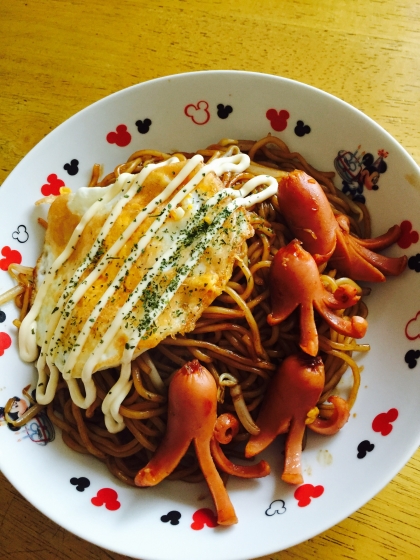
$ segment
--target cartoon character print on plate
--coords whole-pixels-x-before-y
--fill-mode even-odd
[[[21,264],[22,260],[22,256],[20,252],[12,249],[8,246],[4,246],[1,251],[2,258],[0,258],[0,269],[6,272],[11,264]]]
[[[10,348],[12,344],[12,340],[10,336],[5,332],[0,332],[0,356],[3,356],[6,350]]]
[[[137,129],[140,134],[144,134],[148,133],[152,124],[152,121],[148,118],[147,118],[142,121],[143,120],[137,120],[135,123],[137,127]]]
[[[416,350],[412,349],[406,352],[404,359],[409,368],[410,369],[414,369],[417,365],[418,360],[420,357],[420,350]]]
[[[412,223],[408,220],[404,220],[400,225],[401,235],[397,243],[402,249],[406,249],[419,241],[419,233],[413,229]]]
[[[83,477],[73,477],[70,479],[70,483],[74,486],[78,492],[84,492],[86,488],[90,487],[90,481],[88,478],[81,476]]]
[[[190,527],[194,530],[202,530],[206,526],[212,528],[218,526],[217,517],[213,511],[209,508],[201,508],[194,513],[192,517],[193,521]]]
[[[409,320],[406,325],[405,330],[405,334],[407,338],[411,341],[418,339],[420,339],[420,311],[418,311],[415,316],[410,319]]]
[[[184,111],[185,115],[191,119],[195,124],[199,125],[203,125],[207,123],[210,119],[210,115],[209,106],[208,102],[204,100],[201,100],[195,105],[192,103],[185,106]]]
[[[272,502],[265,512],[265,515],[271,517],[275,515],[280,515],[285,513],[286,512],[285,501],[281,499],[277,499]]]
[[[168,523],[168,521],[170,525],[178,525],[180,521],[181,517],[181,513],[180,512],[175,510],[171,510],[166,514],[161,516],[160,519],[163,523]]]
[[[324,486],[320,485],[315,486],[311,484],[303,484],[296,489],[294,493],[294,497],[297,501],[297,505],[300,507],[306,507],[310,505],[313,499],[318,498],[324,493]]]
[[[65,186],[65,182],[61,179],[54,173],[47,176],[47,182],[41,186],[41,192],[45,197],[50,196],[58,196],[60,193],[60,188]]]
[[[4,311],[0,310],[0,323],[1,323],[5,322],[6,318],[6,315]]]
[[[219,104],[217,106],[217,114],[220,119],[227,119],[231,113],[232,113],[233,109],[231,105],[227,105]]]
[[[287,127],[290,114],[287,110],[283,109],[278,111],[273,108],[269,108],[266,113],[266,117],[269,121],[272,128],[277,132],[284,131]]]
[[[311,132],[311,129],[309,125],[305,124],[303,120],[298,120],[294,129],[295,134],[299,137],[302,137]]]
[[[109,132],[106,137],[107,142],[111,144],[115,144],[120,147],[124,147],[131,143],[131,134],[127,131],[127,125],[121,124],[116,127],[115,131]]]
[[[420,273],[420,253],[418,253],[408,258],[408,268],[411,270],[415,271],[416,273]]]
[[[369,453],[374,450],[375,445],[368,440],[364,440],[358,445],[357,449],[358,453],[357,454],[357,458],[361,459],[366,457],[368,452]]]
[[[71,163],[66,163],[64,164],[63,169],[67,171],[67,172],[70,176],[74,176],[78,173],[79,169],[79,162],[77,159],[73,159],[69,162]]]
[[[372,427],[373,431],[379,433],[383,436],[387,436],[392,432],[393,428],[393,424],[397,419],[399,414],[397,408],[392,408],[385,412],[381,413],[377,415],[374,419],[372,423]]]
[[[353,200],[357,202],[365,203],[364,189],[371,190],[379,190],[378,182],[381,174],[387,172],[387,164],[385,160],[388,156],[388,152],[382,149],[378,150],[378,157],[376,158],[370,153],[363,152],[359,153],[361,146],[360,144],[355,151],[351,152],[347,150],[340,150],[334,160],[335,169],[342,180],[342,192],[347,195]]]
[[[15,396],[10,398],[4,407],[0,407],[0,419],[4,419],[8,428],[12,431],[18,434],[18,442],[28,438],[33,442],[39,445],[44,446],[51,442],[55,439],[55,432],[54,427],[47,415],[43,410],[33,414],[37,405],[34,397],[35,391],[29,392],[30,384],[21,391],[26,399]],[[27,418],[23,426],[18,422],[23,419]]]
[[[27,242],[29,238],[29,234],[27,230],[25,225],[21,224],[17,228],[12,234],[12,238],[22,244]]]
[[[118,510],[121,506],[121,504],[118,500],[118,493],[114,489],[110,488],[103,488],[98,491],[96,496],[91,499],[92,504],[97,507],[105,506],[106,509],[110,511],[114,511]]]

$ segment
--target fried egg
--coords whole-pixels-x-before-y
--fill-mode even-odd
[[[111,414],[119,427],[112,426],[113,430],[122,429],[122,420],[118,413],[119,404],[131,388],[130,371],[131,360],[169,336],[181,335],[193,330],[202,313],[223,290],[231,276],[235,261],[243,256],[244,242],[254,234],[245,208],[273,194],[278,186],[274,179],[257,177],[248,182],[239,192],[225,187],[218,177],[227,171],[242,172],[249,166],[249,157],[238,152],[232,156],[223,156],[206,165],[199,154],[183,162],[175,158],[146,166],[136,175],[123,173],[110,186],[83,188],[74,193],[64,189],[51,205],[43,250],[34,271],[35,285],[32,307],[22,323],[19,334],[20,355],[25,361],[37,361],[38,374],[37,401],[46,405],[54,396],[60,372],[68,384],[73,402],[86,409],[96,398],[96,389],[91,376],[97,371],[121,365],[120,378],[103,403],[103,412]],[[246,198],[250,192],[264,183],[271,187]],[[85,386],[82,392],[77,379]]]

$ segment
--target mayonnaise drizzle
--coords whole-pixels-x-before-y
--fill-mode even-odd
[[[80,286],[76,286],[83,273],[91,263],[101,245],[124,208],[132,199],[142,186],[142,184],[152,170],[174,162],[179,162],[178,158],[173,158],[156,164],[147,165],[137,176],[134,182],[131,174],[123,173],[116,179],[122,184],[121,193],[125,192],[127,185],[133,183],[125,195],[120,198],[110,213],[91,249],[82,264],[73,275],[56,305],[57,310],[63,309],[62,313],[57,313],[51,321],[45,338],[48,343],[44,343],[41,353],[50,351],[54,344],[59,333],[65,326],[72,311],[88,288],[93,285],[107,264],[107,260],[115,256],[123,246],[125,241],[119,238],[101,259],[95,268]],[[133,222],[127,229],[128,237],[142,224],[144,217],[139,223]],[[47,358],[47,364],[51,365],[54,354],[50,353]]]
[[[55,354],[50,350],[56,341],[57,333],[64,329],[66,322],[66,313],[68,318],[72,310],[86,291],[100,275],[107,263],[106,259],[116,255],[125,242],[118,239],[86,280],[72,292],[83,273],[88,267],[112,226],[126,205],[136,194],[144,181],[153,169],[175,162],[179,162],[178,158],[171,158],[157,164],[151,164],[144,168],[136,177],[134,183],[132,174],[121,174],[116,181],[120,186],[120,194],[126,193],[117,202],[108,216],[91,249],[81,265],[76,271],[63,291],[56,305],[56,311],[63,309],[61,313],[53,314],[51,318],[45,335],[37,365],[40,377],[37,387],[37,401],[41,404],[48,404],[54,396],[60,372],[53,361]],[[82,401],[86,403],[95,399],[96,395],[93,382],[91,380],[85,384],[86,398]],[[135,231],[138,226],[134,221],[128,229],[130,235],[131,230]],[[47,377],[46,365],[50,372],[49,382]],[[79,405],[81,405],[81,399],[77,398]],[[72,387],[74,393],[77,385]],[[127,190],[129,184],[133,183],[131,187]]]
[[[63,252],[58,256],[47,273],[39,289],[32,308],[22,323],[19,334],[20,355],[24,361],[34,361],[38,353],[36,338],[37,318],[44,299],[59,269],[71,255],[84,229],[96,213],[104,212],[108,204],[113,207],[86,257],[61,294],[53,312],[44,336],[37,365],[39,376],[37,399],[40,404],[48,404],[54,398],[60,370],[67,382],[72,399],[79,407],[86,408],[92,404],[96,397],[96,389],[92,377],[93,372],[116,334],[122,329],[128,341],[123,353],[120,377],[103,401],[102,409],[109,432],[118,432],[124,428],[124,422],[119,410],[121,403],[131,389],[131,362],[138,343],[169,304],[179,288],[230,215],[242,206],[247,208],[272,196],[277,190],[277,181],[270,176],[258,176],[247,182],[240,190],[224,189],[202,204],[198,212],[191,217],[171,247],[158,257],[153,267],[146,272],[108,327],[101,341],[86,360],[82,372],[83,396],[76,380],[72,376],[72,371],[87,339],[103,308],[113,295],[141,254],[163,227],[171,209],[181,203],[195,188],[206,174],[213,172],[218,176],[229,171],[240,173],[248,168],[250,161],[247,155],[240,152],[218,158],[205,165],[174,195],[175,191],[203,160],[202,156],[196,155],[188,161],[163,191],[143,208],[85,279],[79,284],[80,277],[92,262],[115,221],[125,206],[142,187],[145,179],[152,170],[178,160],[174,158],[160,163],[147,165],[135,178],[129,174],[123,174],[109,187],[101,189],[102,197],[95,200],[82,217]],[[59,363],[56,348],[73,309],[98,278],[108,263],[109,258],[115,257],[132,235],[155,210],[169,198],[171,203],[166,204],[137,244],[131,248],[131,252],[116,276],[95,306],[67,357]],[[134,318],[138,323],[127,326],[134,308],[162,270],[162,265],[168,262],[176,269],[176,276],[159,294],[159,303],[151,310],[145,305],[139,315]],[[188,250],[181,250],[193,228],[205,218],[211,222],[206,231],[188,244]],[[263,191],[248,196],[257,186],[267,185]],[[229,196],[233,201],[225,203],[221,211],[216,207]]]
[[[68,321],[74,308],[87,291],[99,277],[111,258],[115,257],[127,241],[156,207],[157,200],[166,200],[202,159],[200,155],[196,160],[189,165],[184,167],[178,175],[159,196],[154,198],[133,220],[124,233],[102,257],[95,269],[77,286],[77,282],[92,260],[102,241],[109,232],[112,226],[124,207],[138,191],[146,177],[153,169],[179,160],[176,157],[161,163],[148,166],[142,171],[124,199],[120,199],[117,208],[113,210],[102,228],[95,243],[86,260],[74,274],[56,306],[60,313],[57,314],[59,320],[51,323],[46,337],[47,347],[40,350],[48,353],[47,360],[48,366],[52,363],[56,355],[53,349],[55,344]],[[73,293],[71,287],[78,286]],[[73,366],[68,364],[67,369]],[[130,174],[125,174],[132,178]]]
[[[127,258],[116,277],[97,303],[82,329],[66,361],[62,367],[63,377],[71,376],[71,371],[77,359],[81,352],[94,324],[98,320],[101,310],[115,293],[121,283],[129,272],[130,268],[135,264],[143,251],[162,227],[172,207],[177,206],[197,185],[206,173],[213,171],[219,175],[227,171],[233,171],[240,172],[247,168],[249,164],[243,157],[248,158],[245,154],[238,154],[230,157],[221,158],[202,168],[194,176],[171,200],[171,201],[161,212],[138,243],[137,247],[133,246],[130,255],[130,260]],[[90,378],[93,369],[110,342],[120,328],[123,316],[120,310],[103,339],[103,344],[97,347],[85,364],[82,375],[83,380]],[[202,160],[202,156],[194,156],[183,168],[187,167],[182,179],[175,177],[162,193],[146,206],[144,219],[155,211],[157,204],[168,198],[178,188],[182,181],[197,165]],[[126,243],[131,235],[129,228],[121,236],[121,242]],[[161,263],[162,256],[153,268],[157,271]],[[181,237],[171,250],[175,250],[182,241]],[[86,286],[82,286],[80,292],[85,294]],[[130,308],[135,302],[131,298]]]
[[[36,342],[36,330],[37,326],[36,321],[44,299],[50,286],[54,281],[54,277],[56,273],[65,261],[70,257],[81,234],[88,223],[106,204],[119,194],[122,186],[116,181],[107,191],[103,197],[95,201],[89,209],[85,213],[78,225],[76,227],[64,251],[57,257],[44,279],[42,284],[38,290],[35,300],[30,310],[23,320],[19,330],[19,348],[20,356],[24,361],[29,362],[36,361],[38,354],[38,350]]]
[[[249,192],[258,186],[266,183],[270,186],[262,192],[254,194],[249,200],[240,196],[226,206],[224,210],[217,214],[209,229],[203,237],[195,240],[188,253],[177,268],[183,272],[178,274],[177,282],[171,282],[170,288],[159,294],[159,303],[149,319],[149,324],[139,331],[132,328],[129,336],[129,340],[124,351],[122,363],[128,367],[133,358],[133,354],[142,337],[146,334],[150,324],[154,322],[170,303],[182,283],[187,277],[205,250],[218,234],[220,228],[231,214],[239,208],[245,206],[251,206],[271,192],[271,196],[277,191],[277,181],[270,177],[256,177],[248,188]],[[121,395],[115,392],[112,387],[112,396],[107,395],[102,404],[102,409],[106,420],[110,414],[113,418],[112,427],[119,430],[124,427],[121,415],[114,416],[115,402]],[[151,270],[147,272],[133,293],[137,291],[140,286],[145,287],[152,281],[160,267],[160,263],[176,251],[172,248],[162,255]],[[88,376],[98,358],[95,350],[86,363],[82,375],[83,381]],[[119,310],[114,325],[120,325],[126,317],[128,302]],[[113,324],[105,336],[105,344],[109,344],[117,331]],[[208,201],[208,206],[214,206],[216,199],[221,200],[223,191]],[[127,392],[123,394],[123,398],[128,394],[129,386]],[[142,295],[144,290],[139,290]],[[110,426],[106,425],[110,431]]]

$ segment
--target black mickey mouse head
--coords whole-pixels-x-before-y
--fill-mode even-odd
[[[74,477],[70,479],[70,483],[75,486],[77,491],[82,492],[87,488],[90,486],[90,481],[88,478],[84,477],[80,477],[78,478]]]
[[[4,311],[0,310],[0,323],[3,323],[6,319],[6,315]]]
[[[28,233],[25,225],[19,225],[17,229],[17,230],[12,233],[12,238],[16,240],[20,243],[22,244],[26,242],[29,238],[29,234]]]
[[[420,350],[409,350],[405,355],[405,361],[408,365],[409,368],[412,369],[417,366],[417,361],[420,357]]]
[[[217,107],[217,114],[219,118],[224,119],[228,118],[228,117],[233,110],[233,108],[229,105],[218,104]]]
[[[412,271],[413,269],[416,273],[420,273],[420,253],[417,253],[416,255],[409,258],[408,261],[408,266]]]
[[[374,448],[375,446],[367,440],[364,440],[359,444],[357,448],[358,452],[357,456],[360,460],[366,456],[367,452],[371,452]]]
[[[79,165],[79,161],[76,159],[72,159],[70,163],[66,163],[63,167],[65,171],[66,170],[69,175],[73,176],[77,174],[79,170],[78,165]]]
[[[169,513],[160,517],[161,521],[165,523],[170,522],[171,525],[178,525],[181,517],[181,513],[175,510],[171,510],[173,511],[167,512]]]
[[[144,134],[145,134],[150,131],[149,130],[150,126],[151,126],[152,122],[149,118],[147,118],[142,121],[143,120],[137,120],[135,124],[136,124],[137,128],[139,133]]]
[[[297,136],[302,137],[306,134],[310,134],[311,130],[310,126],[304,124],[303,120],[298,120],[295,128],[294,131]]]
[[[269,507],[264,513],[268,516],[272,516],[276,514],[280,515],[286,512],[286,509],[284,500],[279,499],[272,502],[271,503]]]

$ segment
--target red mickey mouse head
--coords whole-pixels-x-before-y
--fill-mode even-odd
[[[1,251],[4,258],[0,259],[0,269],[6,272],[11,264],[20,264],[22,261],[22,257],[19,251],[13,250],[8,246],[4,246]]]
[[[190,527],[194,530],[199,530],[203,529],[206,524],[209,527],[215,527],[218,525],[216,516],[212,510],[208,508],[202,508],[198,510],[193,514],[193,522]]]
[[[287,121],[290,116],[289,112],[286,110],[282,110],[278,111],[272,108],[266,111],[266,117],[270,122],[271,126],[275,131],[280,132],[286,129],[288,124]]]
[[[303,484],[297,488],[294,494],[295,499],[298,501],[298,507],[306,507],[311,503],[311,499],[320,497],[324,491],[324,487],[321,485],[314,486],[311,484]]]
[[[8,334],[4,332],[0,332],[0,356],[2,356],[3,355],[5,350],[6,350],[11,347],[12,342],[11,338]]]
[[[412,224],[409,220],[405,220],[400,224],[401,233],[400,237],[397,243],[401,248],[406,249],[412,244],[419,242],[419,233],[412,229]]]
[[[92,504],[98,507],[105,505],[105,508],[109,510],[114,511],[119,509],[121,505],[117,499],[119,494],[114,490],[110,488],[101,488],[97,493],[96,497],[92,498],[91,501]]]
[[[420,310],[415,316],[415,317],[409,320],[406,325],[405,331],[406,337],[410,340],[415,340],[420,337]]]
[[[111,144],[115,144],[120,147],[124,147],[128,145],[131,141],[131,135],[128,131],[126,125],[121,124],[116,127],[116,132],[109,132],[106,137],[107,141]]]
[[[58,196],[60,193],[60,188],[66,185],[56,174],[50,174],[47,178],[47,183],[42,186],[41,191],[44,196],[51,196],[49,195]]]
[[[387,412],[378,414],[374,419],[372,423],[372,428],[375,432],[379,432],[382,436],[386,436],[391,433],[393,428],[392,424],[398,417],[398,411],[396,408],[392,408]]]
[[[206,100],[200,100],[197,105],[191,104],[187,105],[184,109],[185,115],[189,117],[195,124],[199,125],[203,125],[207,123],[210,118],[209,105]]]

